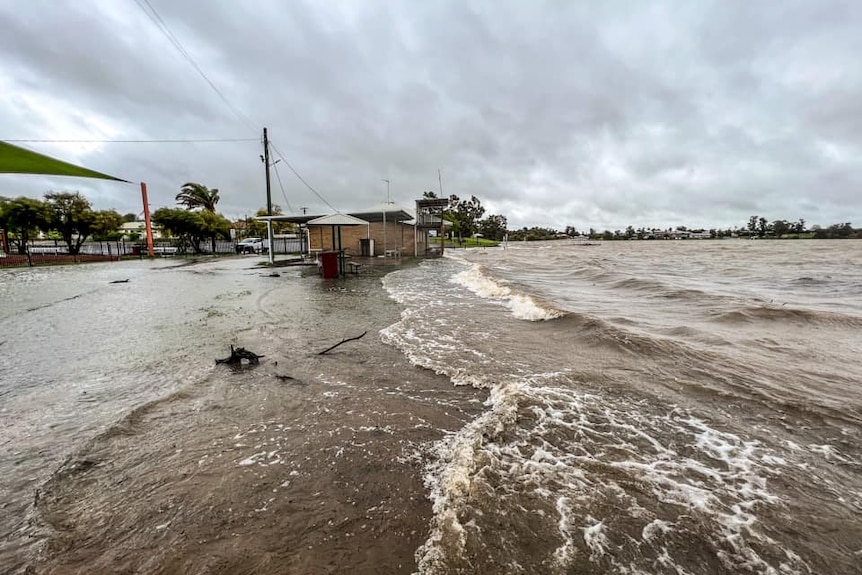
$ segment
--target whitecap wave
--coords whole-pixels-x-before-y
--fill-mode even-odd
[[[514,317],[528,321],[543,321],[556,319],[566,316],[566,312],[540,301],[533,296],[516,291],[490,277],[483,266],[479,264],[472,264],[471,268],[454,275],[452,281],[465,287],[475,294],[486,299],[497,300],[510,309]]]

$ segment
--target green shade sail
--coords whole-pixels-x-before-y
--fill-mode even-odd
[[[0,173],[32,174],[53,175],[76,177],[94,178],[124,182],[128,182],[122,179],[72,164],[0,141]]]

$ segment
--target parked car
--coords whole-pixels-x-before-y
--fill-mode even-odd
[[[261,238],[250,237],[243,240],[238,243],[235,248],[237,253],[267,253],[268,251],[267,247]]]

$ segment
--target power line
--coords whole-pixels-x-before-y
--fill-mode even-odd
[[[200,75],[236,116],[253,128],[257,125],[233,105],[211,80],[195,61],[176,36],[170,30],[167,25],[150,3],[149,0],[135,0],[136,3],[147,16],[179,52]],[[335,212],[339,211],[333,206],[307,182],[279,151],[273,144],[272,147],[298,179],[324,203]]]
[[[0,138],[0,140],[7,142],[26,143],[212,143],[235,142],[245,142],[258,141],[260,138],[216,138],[194,139],[140,139],[126,140],[104,139],[68,139],[64,140],[50,139],[4,139]]]
[[[270,145],[272,148],[285,163],[298,179],[325,204],[334,211],[340,213],[340,211],[333,206],[304,179],[277,148],[270,139]]]
[[[239,119],[245,122],[249,126],[254,127],[255,125],[250,119],[230,102],[230,101],[212,81],[197,63],[191,55],[184,47],[177,37],[172,33],[167,25],[148,0],[134,0],[141,9],[169,41],[207,83],[211,88]]]
[[[274,168],[281,192],[284,199],[287,207],[290,213],[295,213],[288,199],[286,194],[277,168],[277,164],[272,164],[273,169]]]

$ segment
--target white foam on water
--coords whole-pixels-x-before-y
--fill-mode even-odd
[[[489,410],[461,431],[438,444],[438,460],[427,469],[426,481],[432,492],[435,516],[432,536],[417,553],[421,574],[445,572],[446,560],[465,550],[465,533],[457,518],[475,503],[471,494],[483,491],[477,461],[503,479],[493,483],[499,501],[529,492],[544,500],[555,501],[556,517],[548,517],[548,527],[560,539],[549,560],[565,571],[579,557],[578,548],[585,550],[591,563],[613,565],[617,572],[652,572],[652,563],[618,556],[623,545],[637,557],[639,548],[624,527],[639,524],[640,542],[660,552],[658,563],[669,572],[686,573],[687,555],[674,556],[674,541],[692,534],[707,542],[728,570],[765,574],[809,573],[807,564],[789,549],[784,549],[787,560],[775,565],[757,552],[763,546],[781,550],[781,546],[762,531],[758,513],[762,507],[783,505],[781,499],[768,489],[769,466],[782,464],[784,459],[758,443],[716,428],[680,409],[659,415],[625,399],[552,386],[558,375],[495,386],[488,401]],[[616,514],[594,520],[593,509],[604,508],[610,503]],[[644,487],[652,494],[653,505],[637,496]],[[576,528],[584,534],[580,545],[572,535]],[[674,438],[674,445],[665,445],[659,438]],[[656,517],[658,511],[675,519],[667,520]],[[640,486],[632,493],[630,485]]]
[[[240,461],[238,463],[239,466],[249,466],[258,463],[259,459],[266,455],[266,452],[259,452]]]
[[[540,304],[536,299],[529,295],[517,292],[493,279],[486,274],[483,267],[479,264],[473,264],[470,268],[455,275],[452,281],[465,287],[477,295],[484,298],[498,301],[510,309],[513,316],[521,320],[534,321],[543,321],[555,319],[565,316],[566,312],[552,307]]]
[[[643,527],[641,536],[644,541],[648,541],[657,536],[662,536],[672,531],[673,527],[672,523],[658,519],[655,519]]]
[[[517,413],[517,386],[512,384],[492,387],[487,404],[489,409],[458,432],[450,435],[439,441],[434,448],[436,458],[429,466],[425,475],[425,483],[429,490],[434,514],[431,535],[416,553],[419,572],[429,574],[444,571],[449,557],[462,555],[466,546],[465,531],[459,520],[459,511],[468,501],[483,437],[497,435],[515,420]]]
[[[569,566],[573,560],[576,552],[570,526],[572,521],[571,514],[571,510],[568,500],[564,495],[557,498],[556,509],[559,516],[558,528],[563,543],[554,551],[554,559],[558,565],[565,568]]]
[[[596,560],[605,554],[608,544],[608,540],[604,532],[604,521],[597,521],[588,515],[587,520],[595,523],[589,526],[582,528],[583,532],[583,536],[585,543],[591,552],[591,559]]]

